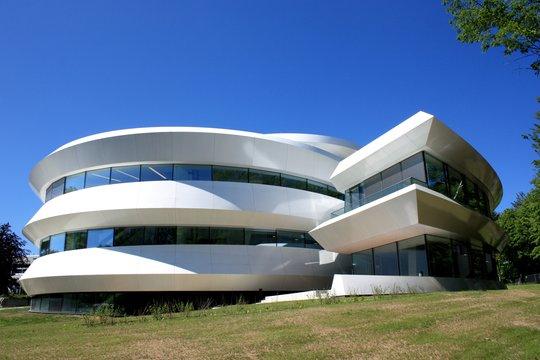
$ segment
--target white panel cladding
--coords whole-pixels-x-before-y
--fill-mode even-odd
[[[33,169],[30,176],[31,186],[43,201],[46,188],[54,181],[62,177],[90,169],[144,163],[164,163],[211,164],[260,168],[280,172],[284,172],[317,180],[327,182],[339,158],[320,149],[301,143],[260,134],[228,130],[178,127],[180,128],[164,128],[132,129],[96,135],[75,141],[60,148],[43,159]]]
[[[165,181],[125,183],[88,188],[63,195],[46,202],[24,228],[22,233],[37,244],[44,237],[61,232],[101,227],[159,225],[193,225],[264,228],[269,229],[286,229],[308,231],[325,219],[330,211],[342,205],[343,201],[327,196],[307,191],[274,186],[246,183],[195,181],[187,182]]]
[[[502,196],[502,185],[496,173],[489,163],[467,142],[432,115],[424,112],[419,112],[343,160],[338,165],[331,176],[331,181],[338,190],[344,191],[377,173],[421,151],[426,151],[455,168],[484,186],[490,198],[490,204],[493,210],[498,204]]]
[[[481,240],[500,249],[504,246],[505,236],[501,229],[490,219],[453,201],[439,193],[418,185],[412,185],[334,218],[326,221],[309,232],[321,246],[327,250],[343,253],[351,253],[379,246],[423,234],[429,234],[457,238],[472,238]]]
[[[351,260],[350,256],[334,254],[323,250],[262,246],[222,245],[157,245],[155,246],[141,246],[81,249],[52,254],[37,259],[22,277],[21,282],[28,294],[32,296],[45,293],[68,292],[106,291],[256,291],[302,290],[330,286],[333,273],[349,273]]]

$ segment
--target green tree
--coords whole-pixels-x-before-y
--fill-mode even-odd
[[[24,244],[20,237],[13,232],[9,223],[0,225],[0,294],[7,294],[12,287],[17,283],[12,277],[16,272],[17,268],[24,263],[27,252],[24,248]]]
[[[442,0],[452,18],[451,23],[458,30],[458,39],[465,43],[480,43],[484,51],[497,47],[503,47],[505,55],[520,53],[524,57],[533,58],[530,67],[536,75],[540,75],[540,0]]]

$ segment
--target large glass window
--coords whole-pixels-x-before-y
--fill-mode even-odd
[[[141,165],[141,181],[155,181],[172,180],[173,166],[170,164],[154,164],[150,165]]]
[[[65,191],[63,192],[67,193],[78,190],[83,189],[85,185],[85,174],[84,172],[82,173],[76,174],[69,176],[66,177],[65,184]]]
[[[139,164],[134,166],[130,166],[114,167],[111,170],[111,178],[110,180],[111,184],[131,182],[136,182],[140,181],[140,168]]]
[[[385,189],[395,184],[399,183],[402,179],[401,164],[399,163],[383,171],[382,172],[382,189]]]
[[[276,231],[272,230],[245,229],[245,245],[265,245],[276,246]]]
[[[486,193],[480,189],[478,189],[478,207],[480,212],[485,215],[488,215],[490,210],[489,209],[488,201]]]
[[[208,227],[177,227],[177,244],[211,244],[210,237],[210,231]]]
[[[484,254],[485,264],[484,269],[485,267],[485,274],[486,278],[491,279],[497,279],[497,273],[495,264],[495,255],[493,249],[489,246],[484,244]]]
[[[212,179],[215,181],[243,182],[248,182],[248,168],[243,168],[224,166],[212,166]]]
[[[363,193],[359,193],[361,189],[363,191],[362,187],[356,186],[347,191],[345,195],[345,211],[349,211],[350,210],[358,207],[362,205],[363,199]]]
[[[176,227],[145,227],[145,236],[144,245],[155,245],[176,244],[177,242],[176,238],[177,232]]]
[[[301,248],[305,247],[305,233],[292,231],[288,231],[278,230],[277,233],[277,245],[285,247],[301,247]]]
[[[472,209],[475,210],[479,210],[479,203],[478,199],[477,186],[471,181],[469,179],[465,179],[465,189],[466,205]]]
[[[344,200],[344,194],[340,193],[338,190],[331,186],[328,186],[327,188],[328,194],[329,196],[343,200]]]
[[[373,249],[374,261],[375,275],[399,275],[397,250],[396,243],[391,243],[386,245],[380,246]]]
[[[446,179],[444,164],[440,161],[427,153],[425,153],[426,169],[428,178],[427,180],[427,184],[429,188],[446,195],[448,195]]]
[[[283,174],[281,176],[281,186],[303,190],[307,190],[307,179],[291,175]]]
[[[43,256],[50,253],[50,239],[48,236],[46,239],[42,240],[40,248],[40,256]]]
[[[307,190],[313,192],[326,195],[328,192],[327,185],[316,181],[310,180],[308,178],[307,183]]]
[[[465,187],[463,175],[453,168],[448,166],[447,168],[448,170],[449,190],[450,192],[449,196],[454,200],[462,204],[464,203],[465,199],[465,192],[464,187]]]
[[[65,233],[60,233],[62,234],[57,234],[50,237],[50,247],[49,252],[52,253],[64,251],[65,247]]]
[[[110,168],[104,168],[106,169],[102,169],[87,171],[86,174],[85,187],[88,188],[96,186],[105,185],[110,183]]]
[[[243,245],[245,240],[244,229],[238,228],[210,228],[210,237],[211,241],[215,244],[238,245]]]
[[[261,170],[253,169],[249,169],[249,182],[252,183],[271,185],[278,186],[280,185],[280,174],[275,172]]]
[[[305,247],[307,248],[318,249],[322,249],[322,246],[318,243],[316,241],[309,233],[305,233]]]
[[[469,247],[467,243],[453,239],[452,243],[454,260],[454,275],[458,277],[468,277],[470,273],[470,268],[469,259],[470,261]]]
[[[445,277],[453,277],[453,261],[451,244],[451,240],[449,239],[436,236],[426,235],[426,239],[428,250],[428,257],[430,272],[430,276]]]
[[[476,278],[481,278],[483,274],[484,268],[485,256],[484,258],[483,247],[482,242],[477,240],[471,239],[470,242],[471,269],[470,276]]]
[[[381,174],[379,173],[367,179],[363,182],[361,183],[359,187],[363,188],[363,194],[368,202],[371,196],[373,199],[373,195],[381,191],[382,182],[381,179]]]
[[[65,179],[63,178],[61,179],[56,181],[51,185],[50,196],[51,199],[61,195],[64,193],[64,183]]]
[[[366,275],[374,275],[373,258],[373,251],[374,250],[370,249],[362,251],[358,252],[352,254],[352,260],[353,274]]]
[[[210,165],[175,165],[174,170],[174,180],[179,181],[212,181],[212,170]]]
[[[120,228],[116,228],[114,235],[114,246],[125,246],[142,245],[144,240],[144,227],[124,227]]]
[[[98,247],[109,247],[113,246],[114,230],[112,229],[97,229],[93,230],[89,230],[87,237],[87,245],[89,248]]]
[[[66,233],[65,242],[65,250],[69,250],[82,249],[87,247],[87,232],[85,231],[81,231],[77,232],[70,232]]]
[[[425,175],[425,170],[423,157],[423,153],[418,153],[406,159],[401,162],[402,172],[402,179],[414,178],[421,181],[426,182]]]
[[[428,270],[426,250],[425,240],[424,235],[400,241],[398,243],[399,263],[401,275],[416,276],[428,276]]]

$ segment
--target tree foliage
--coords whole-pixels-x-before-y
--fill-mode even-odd
[[[458,40],[467,43],[480,43],[484,51],[497,47],[502,47],[506,56],[517,52],[526,57],[533,57],[530,67],[536,75],[540,75],[540,0],[443,0],[443,3],[452,17],[451,24],[455,26],[458,32]]]
[[[17,268],[24,263],[26,255],[26,251],[23,246],[24,244],[20,237],[13,232],[9,223],[0,225],[0,294],[7,294],[12,287],[16,285],[15,281],[12,277],[16,272]]]
[[[507,244],[499,255],[499,273],[502,279],[506,281],[513,281],[525,275],[540,272],[540,152],[540,112],[536,113],[537,121],[529,134],[524,135],[525,139],[530,140],[536,155],[533,165],[536,169],[536,175],[532,182],[534,188],[527,194],[519,193],[511,208],[506,210],[498,217],[497,222],[506,233],[509,239]]]

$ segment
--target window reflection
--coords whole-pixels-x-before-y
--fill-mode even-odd
[[[373,249],[375,275],[399,275],[397,251],[396,243],[391,243],[386,245],[380,246]]]
[[[419,236],[405,240],[403,240],[398,242],[399,261],[400,271],[400,275],[417,276],[424,276],[428,275],[428,270],[426,250],[426,245],[424,236]]]
[[[372,248],[367,250],[362,251],[352,254],[353,268],[353,274],[366,275],[374,275],[373,252]]]
[[[63,234],[57,234],[50,237],[49,253],[50,252],[51,253],[64,251],[65,245],[65,233],[61,233]]]
[[[114,230],[112,229],[98,229],[94,230],[89,230],[87,237],[87,245],[89,248],[96,247],[109,247],[113,246]]]
[[[249,182],[252,183],[271,185],[278,186],[280,185],[280,174],[275,172],[261,170],[253,169],[249,169]]]
[[[141,181],[155,181],[172,180],[173,165],[166,164],[168,165],[156,164],[150,165],[141,165]]]
[[[109,184],[110,180],[110,168],[105,168],[107,169],[102,169],[87,171],[86,174],[86,178],[85,187],[88,188],[96,186],[104,185]]]
[[[131,166],[113,167],[111,170],[111,176],[110,183],[113,184],[119,183],[136,182],[140,181],[140,166],[136,165],[135,166]]]
[[[69,193],[70,192],[79,190],[84,188],[85,184],[85,173],[83,172],[84,173],[74,174],[76,175],[67,176],[65,182],[65,193]]]
[[[175,165],[174,170],[174,180],[179,181],[212,181],[212,173],[211,166],[207,165]]]
[[[72,250],[86,248],[87,246],[87,232],[85,231],[81,231],[77,232],[70,232],[66,233],[65,240],[65,250]]]

